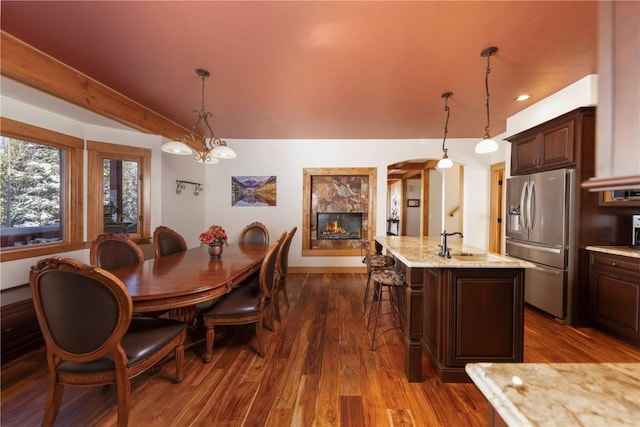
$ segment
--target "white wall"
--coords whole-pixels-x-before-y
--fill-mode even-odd
[[[429,178],[429,229],[427,235],[430,236],[437,236],[441,234],[443,229],[443,216],[444,218],[443,209],[443,202],[444,192],[443,194],[444,176],[443,171],[439,170],[431,170]]]
[[[235,242],[241,229],[250,222],[261,221],[269,228],[271,236],[275,238],[283,231],[297,226],[299,230],[292,243],[290,254],[290,266],[362,266],[359,257],[301,257],[303,168],[358,167],[377,167],[376,218],[376,235],[386,235],[387,192],[386,171],[389,164],[408,159],[425,158],[438,158],[441,154],[441,140],[227,140],[228,144],[237,152],[238,158],[234,160],[222,160],[218,165],[207,165],[205,184],[206,201],[205,212],[206,224],[220,224],[226,229],[231,243]],[[277,207],[231,207],[231,177],[235,175],[275,175],[277,179]],[[482,157],[473,153],[476,140],[449,140],[449,154],[451,158],[466,165],[472,169],[488,170],[491,160],[489,156]],[[483,249],[487,246],[486,233],[472,233],[471,237],[464,241],[469,244]],[[163,218],[177,216],[180,205],[168,204],[163,209]],[[484,182],[474,183],[474,191],[488,184],[488,177]],[[466,222],[476,228],[484,227],[472,218]],[[488,193],[486,188],[480,192]]]

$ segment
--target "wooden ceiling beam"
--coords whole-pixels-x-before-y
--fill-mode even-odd
[[[0,71],[2,75],[66,101],[146,133],[157,134],[173,140],[190,132],[190,130],[162,116],[99,82],[25,43],[4,31],[0,31],[1,35]]]

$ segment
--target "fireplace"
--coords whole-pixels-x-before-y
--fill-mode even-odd
[[[317,240],[360,240],[362,237],[362,224],[363,212],[317,212]]]

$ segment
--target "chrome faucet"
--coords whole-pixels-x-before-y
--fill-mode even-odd
[[[440,249],[438,253],[439,256],[446,258],[450,258],[450,251],[448,247],[447,246],[447,236],[459,235],[462,239],[464,235],[460,232],[446,233],[445,229],[441,234],[441,240]]]

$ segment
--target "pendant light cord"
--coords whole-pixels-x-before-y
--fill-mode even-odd
[[[491,72],[490,59],[491,55],[487,55],[487,67],[485,77],[486,100],[486,107],[487,123],[485,129],[485,138],[488,138],[490,135],[489,131],[490,129],[490,105],[489,103],[490,101],[489,84],[488,82],[490,70]]]
[[[490,103],[489,80],[489,75],[491,71],[490,58],[498,51],[497,47],[493,46],[485,49],[481,53],[481,57],[487,57],[487,64],[485,76],[486,106],[487,123],[486,123],[484,139],[490,139]]]
[[[444,133],[442,145],[442,150],[445,156],[448,150],[445,147],[445,143],[448,132],[448,125],[450,114],[450,109],[448,105],[448,98],[453,94],[450,92],[445,92],[441,97],[445,99],[445,103],[444,110],[447,113],[446,118],[444,129]]]

